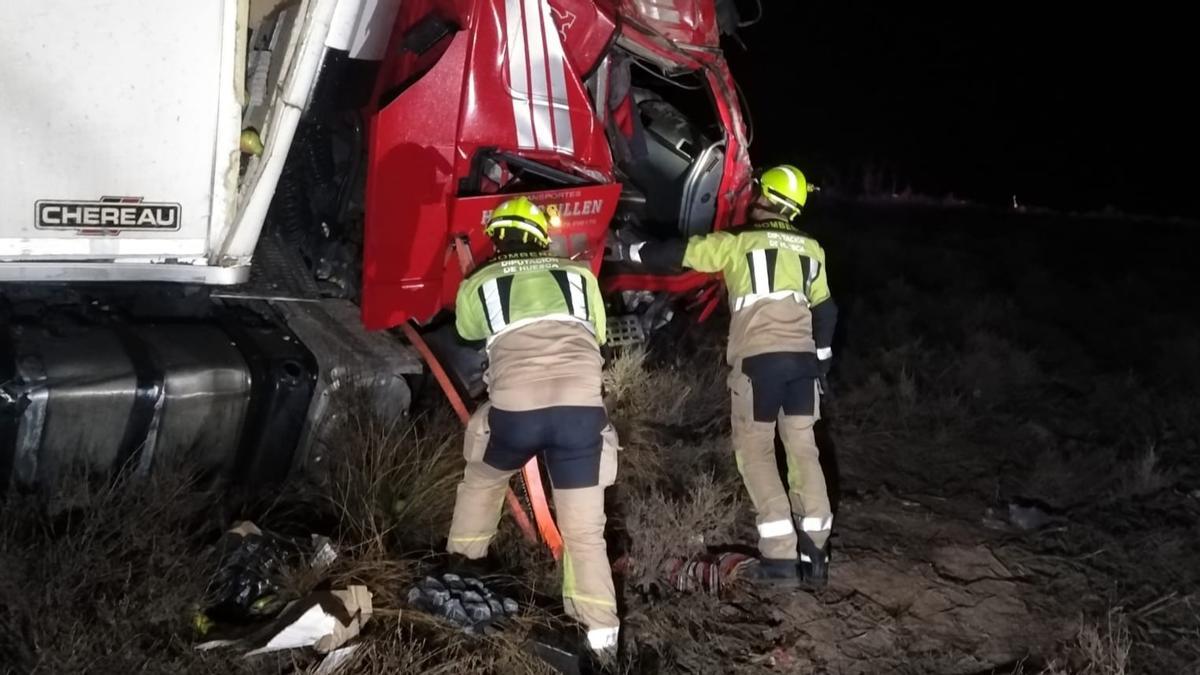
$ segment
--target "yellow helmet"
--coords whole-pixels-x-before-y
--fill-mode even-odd
[[[765,199],[779,208],[782,214],[789,218],[793,218],[800,214],[806,202],[809,191],[809,185],[803,173],[796,167],[789,165],[778,165],[763,172],[757,181],[762,195]]]
[[[507,230],[511,229],[521,233],[521,241],[526,242],[533,241],[543,246],[549,246],[549,220],[545,212],[526,197],[518,197],[504,202],[494,209],[484,231],[489,237],[504,239],[509,237]]]

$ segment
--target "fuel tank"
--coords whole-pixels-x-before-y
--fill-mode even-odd
[[[0,328],[0,492],[55,484],[70,476],[124,473],[143,476],[171,466],[223,483],[262,487],[322,462],[331,425],[341,412],[331,399],[337,390],[351,386],[366,387],[385,415],[404,415],[411,401],[406,377],[421,371],[415,356],[391,335],[363,331],[350,302],[280,303],[251,301],[222,303],[203,319],[140,321],[9,321]]]

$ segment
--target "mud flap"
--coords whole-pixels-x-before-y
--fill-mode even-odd
[[[319,367],[315,393],[308,414],[305,432],[294,463],[297,468],[320,462],[323,458],[321,450],[340,413],[332,403],[337,391],[357,387],[369,392],[373,412],[382,419],[399,419],[406,413],[411,402],[411,393],[405,377],[421,373],[420,359],[415,352],[386,332],[366,331],[359,320],[357,307],[347,300],[328,299],[315,302],[272,301],[272,305],[283,317],[288,327],[315,356]]]

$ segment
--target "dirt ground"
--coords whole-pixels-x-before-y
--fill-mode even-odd
[[[812,211],[810,229],[828,249],[831,287],[843,312],[819,438],[836,505],[830,586],[818,592],[765,593],[735,583],[719,595],[672,592],[657,572],[668,557],[754,542],[753,517],[730,452],[721,319],[666,335],[645,354],[627,353],[611,359],[606,390],[623,445],[618,483],[610,492],[611,554],[633,560],[621,578],[625,672],[750,673],[1124,674],[1200,672],[1200,420],[1200,352],[1195,233],[1129,222],[1070,220],[953,210],[841,207]],[[527,612],[495,639],[473,639],[404,607],[404,592],[443,541],[461,459],[457,423],[436,409],[411,424],[352,419],[335,473],[265,497],[215,500],[203,485],[167,479],[121,492],[89,489],[48,496],[9,496],[0,528],[0,672],[314,672],[313,656],[298,652],[246,661],[224,653],[197,654],[190,623],[212,565],[210,544],[235,517],[299,535],[316,530],[334,535],[343,554],[325,580],[294,578],[296,594],[319,584],[367,583],[378,609],[361,640],[368,647],[343,673],[542,672],[519,645],[533,627],[561,628],[556,566],[540,549],[523,543],[506,517],[494,555]]]
[[[825,243],[834,293],[843,310],[835,366],[819,436],[837,500],[831,586],[820,593],[770,597],[747,595],[713,606],[647,608],[634,619],[676,627],[656,641],[654,667],[689,672],[968,673],[1049,673],[1200,672],[1200,492],[1196,406],[1200,369],[1197,300],[1189,292],[1200,272],[1191,262],[1200,233],[1111,221],[1061,220],[958,211],[845,207],[814,214],[810,230]],[[676,363],[675,372],[708,365],[714,354],[700,347],[689,363]],[[673,422],[680,429],[720,415],[715,401],[695,417]],[[744,518],[723,536],[754,537]],[[660,421],[671,419],[647,398],[629,409],[651,409]],[[723,475],[725,488],[737,487],[736,476]],[[712,442],[721,453],[728,439]]]

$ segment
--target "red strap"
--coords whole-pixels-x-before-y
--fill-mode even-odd
[[[717,290],[719,286],[714,284],[707,296],[707,304],[705,305],[698,318],[698,323],[704,323],[709,318],[718,306],[721,300],[721,297]]]

